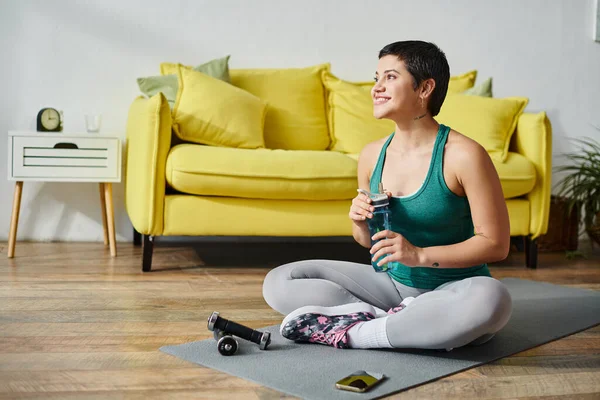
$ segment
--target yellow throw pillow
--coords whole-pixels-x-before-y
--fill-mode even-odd
[[[177,136],[186,141],[216,146],[247,148],[251,149],[264,147],[263,132],[266,105],[257,97],[225,82],[196,71],[187,69],[179,65],[177,70],[179,87],[176,101],[173,111],[173,127]]]
[[[473,87],[475,83],[477,75],[477,70],[472,70],[461,75],[451,76],[449,81],[448,88],[448,93],[459,93],[464,91]]]
[[[177,74],[180,67],[189,70],[193,69],[192,68],[191,66],[184,65],[176,63],[166,62],[164,62],[160,64],[160,71],[161,75],[166,75]]]
[[[388,119],[377,120],[373,115],[373,105],[371,95],[372,83],[362,82],[356,84],[344,81],[325,71],[322,76],[324,85],[328,93],[328,119],[332,142],[331,150],[346,153],[359,153],[366,144],[391,134],[395,128],[394,122]]]
[[[230,57],[229,55],[218,59],[215,59],[194,67],[180,64],[167,62],[160,63],[161,76],[176,75],[179,65],[184,69],[193,70],[204,73],[208,75],[226,82],[230,84],[230,79],[228,63]]]
[[[444,124],[476,141],[484,147],[493,158],[502,162],[506,160],[510,140],[515,130],[517,121],[528,103],[528,98],[519,97],[499,98],[493,98],[451,93],[447,96],[436,119],[440,123]]]
[[[329,142],[325,105],[325,94],[321,79],[321,71],[330,69],[329,63],[305,68],[275,69],[230,69],[230,75],[232,84],[255,95],[267,103],[267,113],[265,118],[264,135],[265,147],[272,149],[301,150],[324,150],[328,148]]]

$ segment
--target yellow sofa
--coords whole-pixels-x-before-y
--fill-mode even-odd
[[[183,135],[185,92],[191,88],[180,65],[178,101],[172,110],[162,92],[149,98],[139,96],[130,106],[127,123],[125,191],[126,209],[134,228],[134,241],[140,243],[143,235],[142,271],[150,271],[154,238],[158,236],[236,236],[301,237],[352,236],[348,210],[357,188],[356,174],[358,145],[375,137],[351,136],[352,129],[364,129],[360,123],[373,124],[368,134],[379,136],[390,134],[388,122],[370,120],[363,116],[353,123],[354,111],[365,107],[364,113],[370,112],[368,93],[370,83],[346,83],[332,76],[328,64],[305,69],[267,70],[231,70],[231,85],[251,93],[262,100],[265,107],[260,123],[264,133],[264,144],[226,146],[202,143],[203,138]],[[551,126],[545,113],[522,113],[523,105],[508,125],[505,153],[490,150],[501,180],[510,216],[511,236],[526,236],[527,265],[534,268],[537,262],[535,239],[546,232],[549,212],[551,177]],[[450,92],[457,93],[473,85],[475,78],[472,73],[451,79]],[[476,131],[483,143],[494,135],[494,127],[480,128],[478,124]],[[310,85],[303,82],[305,78],[322,82],[313,88],[312,98],[302,91]],[[462,125],[457,111],[444,117],[440,119]],[[291,90],[284,80],[289,78],[295,86]],[[306,127],[297,125],[307,115]],[[290,95],[291,99],[282,95],[282,86]],[[227,113],[237,113],[235,107],[230,107]],[[319,134],[309,138],[310,129]],[[460,97],[460,101],[479,101]],[[484,116],[483,124],[492,119]],[[496,103],[485,103],[497,109]],[[222,91],[222,83],[214,84]]]

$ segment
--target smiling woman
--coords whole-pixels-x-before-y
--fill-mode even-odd
[[[392,120],[396,129],[391,135],[367,144],[361,152],[358,165],[359,194],[353,199],[349,212],[355,240],[372,253],[372,265],[326,260],[306,260],[280,266],[269,273],[264,282],[263,295],[269,305],[286,316],[281,326],[281,334],[291,340],[319,343],[341,348],[409,348],[450,349],[470,344],[486,343],[508,322],[511,314],[511,297],[503,284],[491,276],[487,263],[504,259],[508,252],[510,238],[508,213],[497,173],[485,149],[478,143],[434,119],[439,112],[446,96],[450,75],[446,56],[435,44],[419,41],[404,41],[390,44],[380,51],[372,90],[373,114],[376,118]],[[390,198],[391,228],[370,236],[367,221],[373,217],[373,201],[366,193],[378,193],[381,186]],[[385,273],[377,273],[378,267],[388,262],[393,267]]]
[[[391,49],[386,47],[380,53],[380,61],[378,70],[375,74],[375,84],[372,90],[374,102],[374,116],[379,119],[386,118],[394,120],[388,113],[392,112],[409,114],[412,112],[413,119],[421,119],[429,112],[432,117],[438,114],[447,92],[450,77],[449,68],[443,53],[431,49],[426,43],[412,42],[413,49],[423,55],[421,59],[411,58],[409,54],[401,60],[393,54]],[[419,62],[427,62],[429,65],[419,66]],[[428,70],[428,75],[422,72],[421,68]],[[388,104],[390,99],[394,99],[396,103]],[[426,80],[426,76],[433,77]],[[385,104],[383,108],[378,106]]]

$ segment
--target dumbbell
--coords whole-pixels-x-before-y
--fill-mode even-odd
[[[238,348],[238,342],[232,337],[234,335],[257,344],[261,350],[266,350],[270,342],[270,333],[257,331],[237,323],[230,321],[219,316],[219,312],[214,311],[208,319],[208,329],[214,332],[214,337],[217,342],[217,347],[220,354],[227,356],[234,355]]]

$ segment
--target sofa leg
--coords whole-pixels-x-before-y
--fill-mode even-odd
[[[143,235],[143,248],[142,271],[145,272],[149,272],[151,271],[153,251],[154,240],[154,236],[147,235]]]
[[[538,261],[538,252],[537,239],[532,240],[530,236],[526,236],[525,241],[525,248],[526,264],[527,268],[536,269]]]
[[[141,234],[134,228],[133,229],[133,242],[134,246],[141,246],[142,242]]]
[[[521,252],[525,251],[525,240],[526,240],[525,236],[514,236],[516,237],[511,237],[511,246],[515,245],[514,246],[516,249],[516,251]]]

